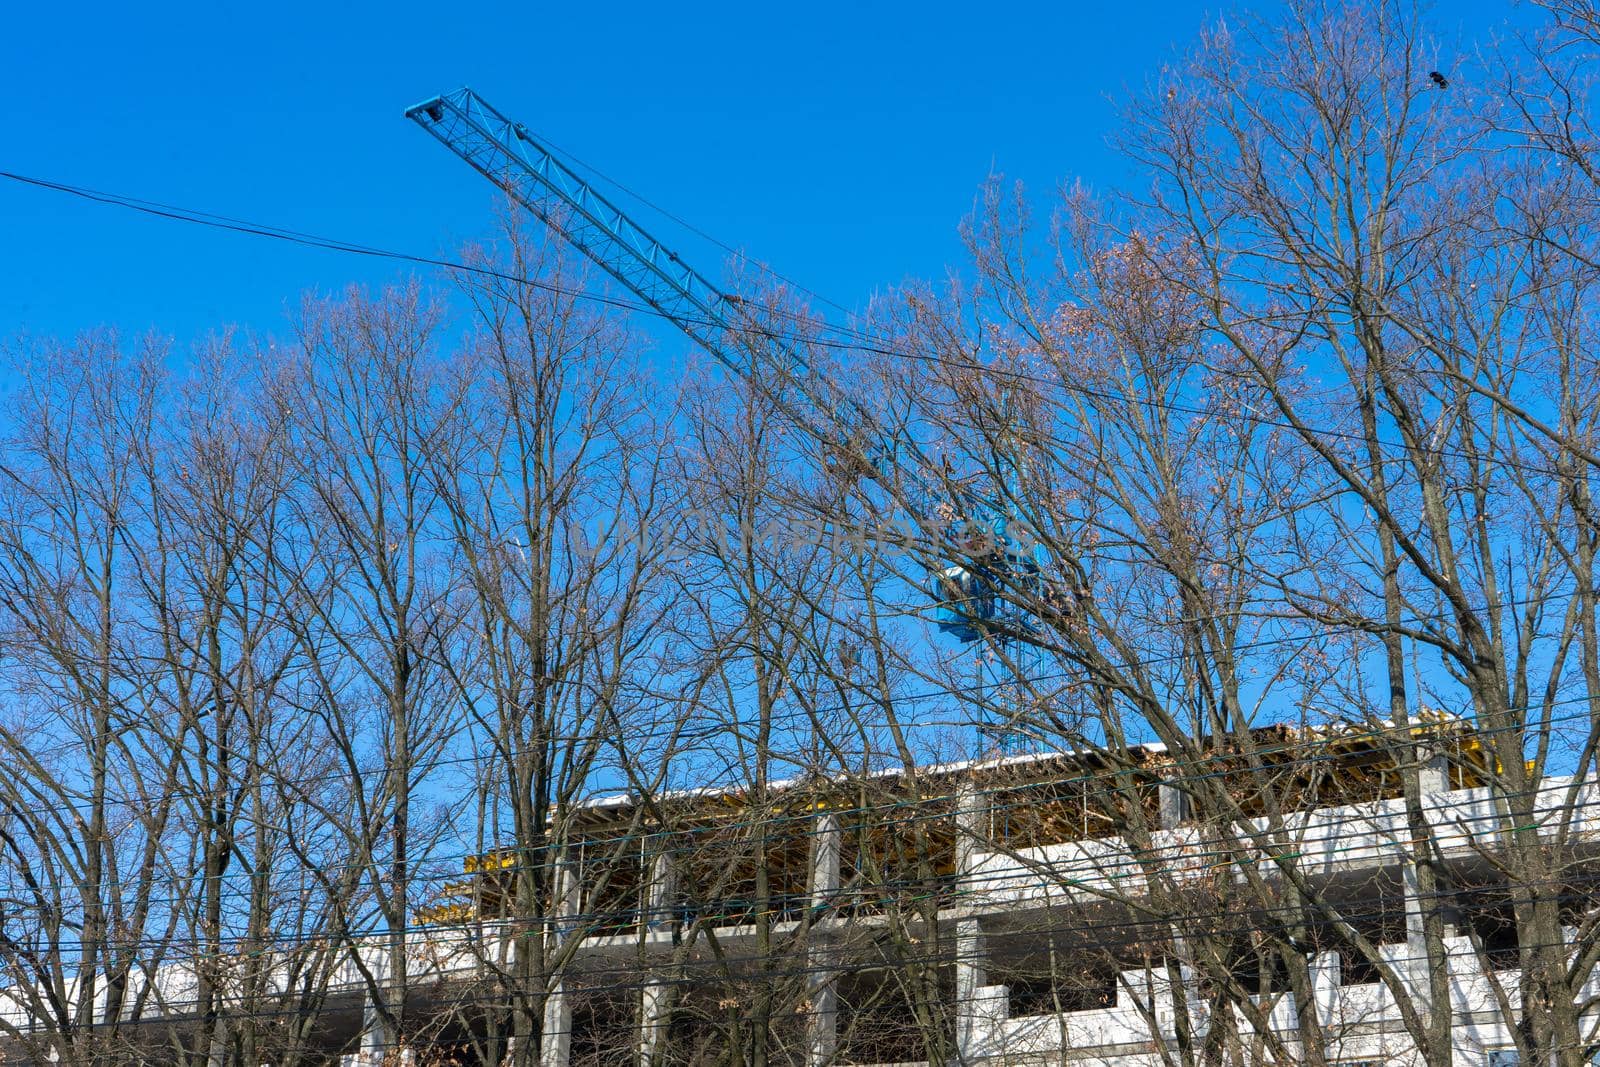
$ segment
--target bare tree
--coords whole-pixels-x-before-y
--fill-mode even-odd
[[[467,737],[480,756],[472,840],[476,855],[496,857],[493,879],[479,879],[475,911],[491,924],[473,951],[495,1009],[482,1013],[484,1063],[536,1063],[541,1041],[570,1043],[576,989],[564,972],[586,937],[635,921],[645,868],[639,835],[647,809],[638,808],[603,835],[585,834],[586,803],[605,787],[660,792],[682,727],[672,700],[653,698],[665,618],[671,607],[662,586],[679,505],[664,474],[674,414],[639,362],[641,340],[621,323],[595,314],[556,286],[522,279],[572,279],[538,236],[508,225],[501,247],[475,251],[473,262],[498,269],[462,276],[462,291],[473,311],[466,352],[448,368],[448,411],[427,457],[428,477],[448,520],[451,545],[465,581],[459,598],[464,634],[459,654],[444,661],[453,697],[466,712]]]
[[[924,566],[957,560],[1037,624],[984,629],[1012,679],[996,717],[1094,754],[1112,788],[1097,804],[1138,855],[1153,847],[1135,743],[1159,740],[1178,768],[1163,774],[1219,856],[1262,856],[1197,913],[1191,891],[1152,866],[1123,905],[1172,909],[1174,989],[1188,968],[1211,976],[1213,1022],[1195,1041],[1232,1041],[1219,1009],[1265,1042],[1268,1056],[1315,1061],[1335,1044],[1310,1009],[1310,961],[1331,938],[1381,977],[1427,1063],[1452,1060],[1449,945],[1458,932],[1486,959],[1493,950],[1466,915],[1472,883],[1459,838],[1429,819],[1441,773],[1484,785],[1500,811],[1494,826],[1476,827],[1470,854],[1503,890],[1519,950],[1516,982],[1473,1010],[1500,1012],[1523,1055],[1577,1063],[1591,1039],[1580,1023],[1590,952],[1562,929],[1587,865],[1567,831],[1594,745],[1587,662],[1589,375],[1580,350],[1591,276],[1556,248],[1580,247],[1589,221],[1577,190],[1537,157],[1583,144],[1575,80],[1547,94],[1572,112],[1520,109],[1544,143],[1504,137],[1466,60],[1445,59],[1405,4],[1296,4],[1282,19],[1222,23],[1131,108],[1121,147],[1153,177],[1149,188],[1100,202],[1072,190],[1039,248],[1018,201],[994,188],[970,228],[977,281],[971,292],[914,294],[903,343],[928,361],[899,375],[924,420],[1043,552],[1028,566],[937,537],[920,549]],[[1386,771],[1366,795],[1400,802],[1408,839],[1409,958],[1404,965],[1302,863],[1294,805],[1344,787],[1295,770],[1259,738],[1265,723],[1366,730]],[[1274,917],[1250,931],[1294,995],[1300,1042],[1287,1047],[1238,975],[1235,928],[1199,925],[1204,914],[1231,910]],[[1466,754],[1428,711],[1443,708],[1474,723],[1486,756]],[[1568,11],[1559,26],[1581,38],[1583,19]],[[1202,1060],[1249,1050],[1195,1046]]]
[[[425,799],[425,783],[459,722],[460,711],[443,669],[458,627],[449,523],[428,470],[429,452],[444,414],[435,336],[440,313],[416,285],[371,297],[353,292],[341,300],[309,300],[299,322],[299,352],[273,386],[274,417],[284,426],[287,491],[281,528],[271,543],[286,619],[293,627],[308,684],[302,698],[349,788],[333,795],[349,810],[318,810],[340,833],[354,865],[327,871],[305,857],[305,869],[318,873],[325,896],[346,906],[365,901],[374,909],[342,908],[334,930],[367,987],[384,1047],[401,1047],[411,1034],[406,1010],[411,962],[410,940],[417,860],[449,832],[444,805]],[[380,958],[360,950],[380,930],[385,948]],[[315,805],[323,795],[308,788],[299,799]],[[344,880],[354,877],[365,894],[357,897]]]
[[[9,705],[0,733],[6,771],[0,777],[5,863],[4,959],[11,1003],[3,1026],[28,1054],[84,1064],[126,1047],[129,1025],[142,1011],[148,991],[140,981],[181,936],[169,905],[174,889],[158,859],[175,803],[183,747],[152,742],[151,725],[166,717],[148,676],[150,605],[140,596],[137,551],[148,532],[148,496],[140,476],[140,459],[152,446],[164,349],[152,340],[125,349],[113,335],[94,335],[74,344],[17,354],[18,393],[4,467],[4,517],[0,532],[0,605],[4,609]]]

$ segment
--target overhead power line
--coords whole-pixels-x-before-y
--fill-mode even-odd
[[[9,171],[0,171],[0,178],[156,217],[338,252],[439,268],[526,285],[570,298],[585,300],[658,318],[664,313],[643,303],[461,261],[401,251],[203,211]],[[1197,416],[1214,415],[1207,408],[1149,396],[1134,396],[1122,391],[1061,380],[981,363],[974,358],[961,363],[944,356],[893,347],[858,329],[834,324],[813,315],[769,306],[763,310],[813,329],[845,336],[844,340],[748,325],[750,332],[767,339],[840,351],[886,356],[967,371],[979,370],[1000,379],[1052,387],[1065,386],[1075,392],[1096,399]],[[1252,419],[1259,425],[1330,440],[1341,440],[1367,445],[1369,440],[1361,433],[1300,425],[1289,420],[1257,416]],[[1478,461],[1478,454],[1439,445],[1413,445],[1379,442],[1381,448]],[[1567,476],[1551,467],[1502,457],[1497,463],[1506,468],[1555,477]],[[696,325],[711,327],[717,324],[698,320],[684,320]]]
[[[1027,934],[1044,937],[1057,933],[1077,935],[1146,933],[1151,940],[1170,935],[1174,926],[1217,932],[1215,924],[1238,920],[1230,932],[1281,933],[1283,924],[1304,918],[1307,905],[1284,901],[1225,908],[1174,908],[1170,914],[1089,917],[1060,912],[1023,928]],[[376,942],[393,933],[403,933],[426,945],[425,936],[461,931],[458,938],[439,937],[472,946],[468,951],[483,952],[477,930],[501,926],[511,928],[526,920],[508,916],[455,924],[407,924],[391,926],[379,919],[361,927],[292,935],[261,946],[256,952],[288,955],[296,946],[316,948],[333,941],[353,947],[353,942]],[[637,977],[642,968],[637,958],[588,960],[568,971],[573,977],[593,980],[605,977],[608,988],[639,988],[628,983],[629,977],[643,984],[687,984],[705,980],[705,972],[735,970],[738,965],[771,960],[771,954],[725,951],[714,956],[684,959],[681,964],[699,975]],[[186,962],[197,964],[211,958],[236,957],[246,938],[174,935],[113,941],[118,949],[190,948]],[[1520,880],[1517,886],[1554,890],[1557,901],[1593,901],[1600,877],[1591,872],[1574,871],[1571,877],[1547,877]],[[1354,898],[1346,909],[1327,897],[1309,906],[1316,911],[1334,911],[1351,926],[1392,914],[1381,897]],[[1413,900],[1449,904],[1505,884],[1486,882],[1461,882],[1432,892],[1411,894]],[[953,946],[947,953],[925,943],[920,951],[900,953],[899,964],[993,959],[982,949],[965,956]],[[837,963],[796,963],[786,956],[786,965],[764,973],[772,979],[838,971]],[[1070,881],[1042,864],[1032,870],[1018,870],[1060,890],[1074,889]],[[1109,938],[1096,942],[1111,951],[1129,946],[1127,939]],[[921,919],[920,908],[899,905],[886,911]],[[588,943],[608,936],[583,928],[574,935]],[[1102,898],[1113,904],[1130,903],[1144,895],[1134,891],[1126,898]],[[61,938],[55,943],[63,949],[77,943],[75,939]],[[1571,946],[1572,942],[1552,942],[1547,947]],[[1394,962],[1426,957],[1396,956]],[[1542,946],[1532,942],[1521,947],[1531,949]],[[723,930],[749,924],[727,924]],[[1064,898],[1062,903],[1083,903]],[[205,950],[218,947],[216,955]]]

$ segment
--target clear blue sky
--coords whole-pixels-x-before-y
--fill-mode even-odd
[[[908,277],[936,275],[962,259],[955,228],[991,167],[1042,192],[1069,176],[1106,186],[1130,177],[1104,146],[1118,98],[1192,38],[1208,8],[1177,2],[920,3],[502,4],[398,1],[390,4],[12,4],[0,37],[0,81],[8,111],[0,168],[421,254],[443,254],[484,229],[493,198],[479,178],[400,115],[414,101],[466,83],[559,145],[819,292],[850,306]],[[0,181],[0,340],[22,333],[68,335],[95,324],[168,333],[183,343],[224,324],[280,334],[301,291],[392,279],[402,267],[147,218]],[[1510,5],[1473,0],[1440,11],[1445,30],[1471,37],[1507,16]]]

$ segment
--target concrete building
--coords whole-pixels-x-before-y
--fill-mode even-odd
[[[751,1013],[756,989],[769,995],[769,1061],[816,1067],[831,1063],[1074,1063],[1153,1067],[1214,1040],[1252,1063],[1306,1058],[1305,1033],[1315,1030],[1325,1059],[1353,1065],[1417,1062],[1405,1010],[1430,1004],[1432,976],[1421,917],[1444,914],[1450,1040],[1456,1065],[1512,1064],[1520,956],[1493,845],[1507,821],[1471,739],[1437,746],[1419,767],[1422,817],[1450,889],[1425,900],[1416,877],[1417,821],[1408,816],[1396,760],[1364,735],[1311,737],[1280,730],[1277,827],[1264,854],[1266,814],[1226,827],[1192,817],[1188,795],[1199,770],[1172,761],[1159,745],[1135,750],[1113,768],[1097,757],[1048,754],[936,767],[917,773],[775,786],[756,811],[748,795],[718,792],[665,798],[642,820],[638,798],[616,797],[585,810],[585,831],[567,851],[541,932],[564,956],[542,1006],[542,1067],[726,1062],[719,1022]],[[439,1020],[423,1044],[398,1051],[366,1001],[367,973],[383,975],[380,951],[344,964],[326,1004],[326,1050],[346,1065],[426,1061],[440,1048],[465,1057],[492,1005],[466,992],[512,960],[513,942],[530,929],[512,913],[511,852],[472,858],[462,879],[425,912],[411,947],[414,1016]],[[1593,781],[1547,777],[1538,788],[1536,831],[1571,855],[1572,946],[1596,937],[1583,923],[1597,888],[1582,880],[1600,828],[1600,796]],[[1260,894],[1299,879],[1297,891],[1330,903],[1378,956],[1349,952],[1348,933],[1308,933],[1309,996],[1300,997],[1251,938],[1284,922]],[[155,1027],[182,1020],[186,977],[177,964],[162,970]],[[1240,946],[1230,981],[1193,965],[1191,939]],[[1600,1007],[1600,978],[1581,983]]]

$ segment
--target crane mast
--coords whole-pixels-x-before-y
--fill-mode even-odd
[[[780,387],[796,385],[802,401],[798,406],[777,397],[786,414],[824,446],[845,451],[847,462],[864,464],[918,524],[928,522],[937,502],[961,493],[934,490],[905,458],[921,457],[916,445],[901,433],[889,432],[834,382],[817,372],[787,334],[757,323],[742,301],[718,287],[657,240],[565,164],[520,123],[511,120],[466,87],[407,108],[406,115],[630,291],[651,310],[668,320],[730,371],[747,379],[772,376]],[[998,587],[1023,572],[1038,573],[1037,560],[1018,550],[1006,509],[968,497],[949,502],[966,515],[967,531],[980,525],[999,547],[988,572],[957,561],[934,572],[937,626],[966,643],[984,638],[995,623],[1030,626],[1027,617],[1009,611]]]

